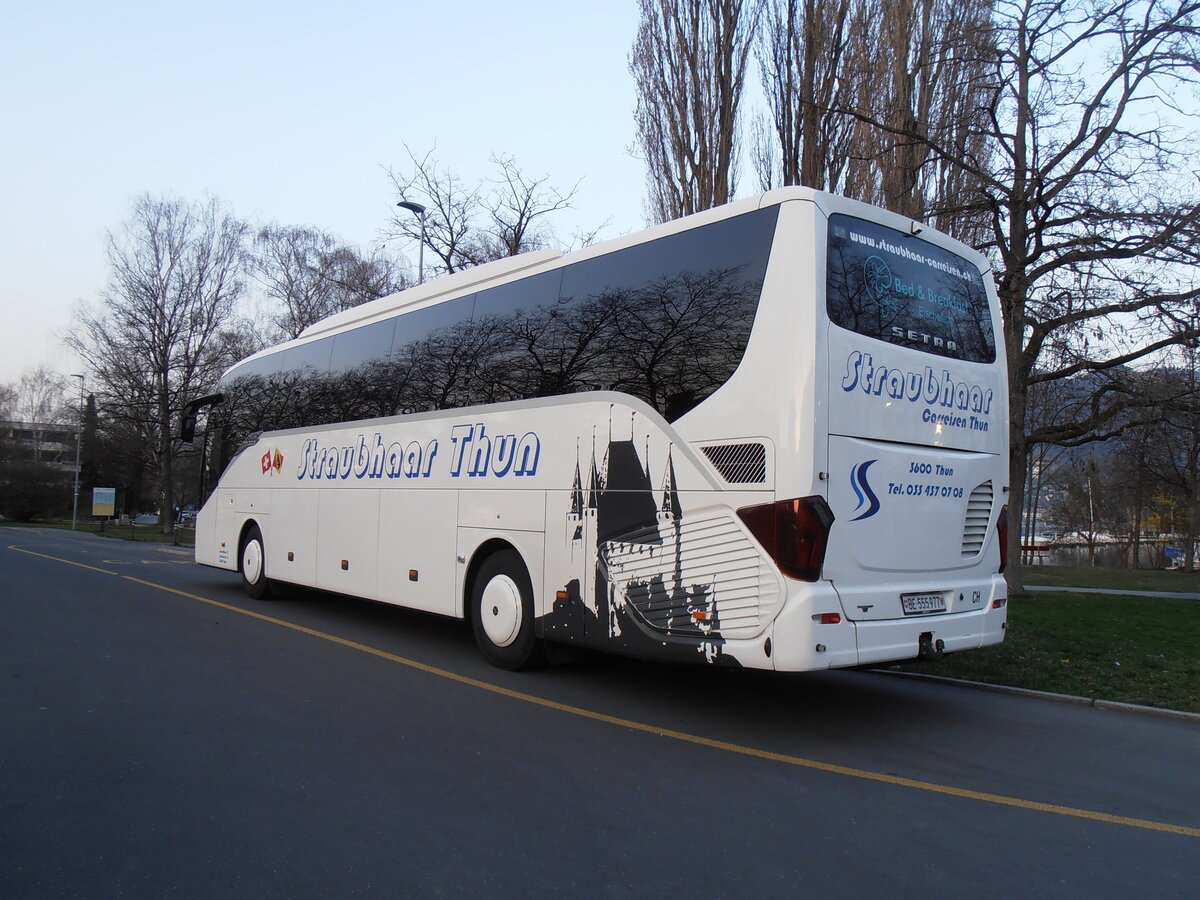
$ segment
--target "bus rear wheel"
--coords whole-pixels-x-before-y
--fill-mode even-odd
[[[516,670],[544,665],[546,657],[543,643],[535,635],[533,593],[530,578],[521,557],[515,550],[507,549],[492,553],[481,564],[472,582],[470,612],[476,641],[483,655],[492,664],[503,669]]]
[[[271,584],[265,575],[265,550],[260,528],[253,524],[244,535],[239,554],[239,567],[241,572],[243,587],[247,595],[253,599],[268,599],[272,593]]]

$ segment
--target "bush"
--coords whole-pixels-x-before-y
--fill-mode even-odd
[[[29,461],[9,461],[0,466],[0,510],[6,517],[20,521],[33,521],[49,519],[70,510],[71,486],[61,469],[46,464]]]

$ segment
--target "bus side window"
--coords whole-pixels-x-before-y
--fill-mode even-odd
[[[328,366],[329,372],[334,375],[370,364],[385,361],[390,357],[393,338],[396,327],[396,319],[391,319],[380,322],[376,322],[337,335],[333,340],[332,351]]]
[[[595,334],[595,346],[586,380],[639,397],[653,406],[670,421],[676,420],[730,379],[744,355],[757,309],[779,209],[774,207],[669,236],[569,266],[564,271],[560,302],[585,326],[574,330]]]

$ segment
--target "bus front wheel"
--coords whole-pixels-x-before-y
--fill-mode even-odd
[[[252,525],[243,538],[239,556],[243,587],[247,595],[253,599],[265,599],[271,597],[271,585],[265,574],[265,550],[260,528],[256,525]]]
[[[533,596],[530,578],[521,557],[514,549],[495,551],[483,561],[472,582],[471,595],[471,618],[476,641],[485,658],[493,665],[510,670],[518,670],[543,664],[545,660],[544,647],[535,635]]]

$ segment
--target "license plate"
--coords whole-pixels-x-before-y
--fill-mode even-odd
[[[902,594],[900,598],[904,615],[918,615],[946,611],[944,594],[940,592]]]

